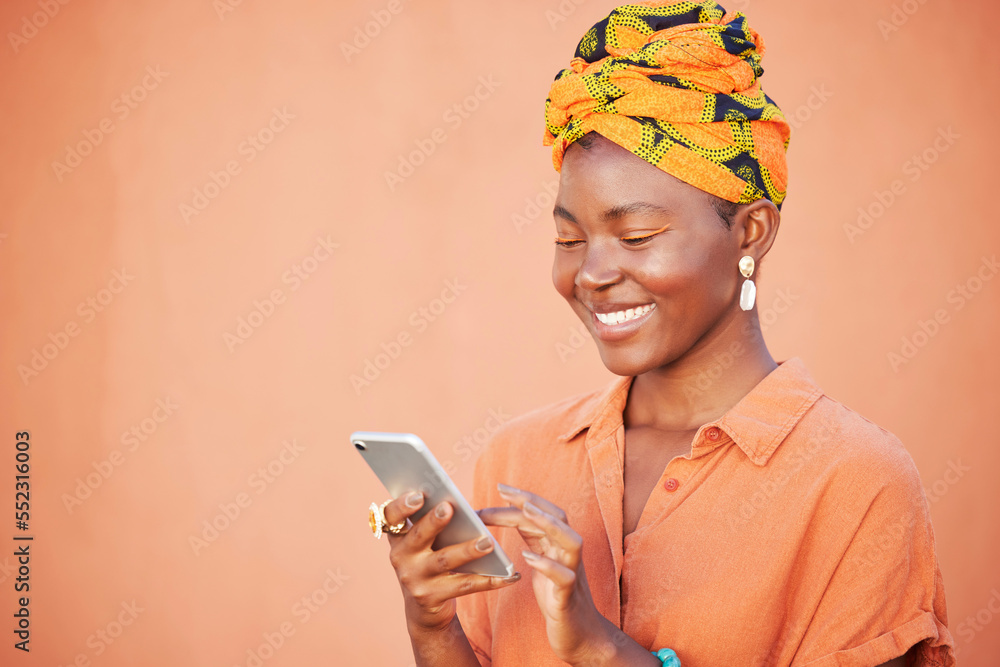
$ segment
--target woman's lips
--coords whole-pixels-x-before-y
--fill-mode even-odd
[[[620,340],[627,337],[637,330],[651,315],[655,310],[655,304],[650,303],[610,312],[603,312],[591,311],[595,332],[600,339],[606,341]]]

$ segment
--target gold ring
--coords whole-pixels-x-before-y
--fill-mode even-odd
[[[406,520],[394,525],[388,524],[384,515],[384,509],[393,499],[388,499],[380,505],[373,502],[369,508],[369,525],[376,539],[380,539],[384,531],[393,535],[401,535],[405,533]]]

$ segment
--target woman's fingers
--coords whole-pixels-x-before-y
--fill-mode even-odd
[[[494,550],[494,543],[491,536],[483,536],[475,540],[471,540],[458,544],[445,547],[431,552],[426,559],[425,574],[430,577],[451,572],[459,567],[482,557]]]
[[[567,517],[565,513],[561,508],[542,497],[536,494],[502,484],[498,484],[498,490],[501,496],[516,507],[521,508],[525,502],[530,502],[544,511],[558,518],[563,522],[567,521]]]
[[[407,519],[422,507],[424,502],[424,495],[419,491],[414,491],[407,494],[404,494],[390,502],[384,509],[384,514],[386,521],[389,525],[395,525]]]
[[[447,600],[478,592],[502,588],[515,583],[521,579],[521,573],[516,573],[509,577],[492,577],[475,574],[461,573],[451,573],[438,576],[432,579],[426,579],[410,588],[410,594],[419,604],[430,607],[440,604]]]
[[[541,509],[530,502],[523,501],[520,509],[516,507],[502,508],[485,508],[478,512],[484,524],[517,528],[527,544],[535,551],[545,550],[544,547],[536,548],[539,539],[545,538],[549,545],[557,547],[559,553],[549,553],[548,555],[556,557],[567,566],[574,569],[579,562],[583,538],[563,520]]]
[[[415,522],[411,528],[402,536],[396,536],[397,540],[409,551],[413,552],[430,549],[436,537],[450,521],[453,515],[453,507],[446,501],[438,505]]]
[[[574,572],[581,562],[583,541],[581,536],[561,518],[548,513],[522,497],[520,507],[496,508],[485,508],[478,512],[484,524],[517,528],[531,552],[544,554]]]
[[[395,535],[387,533],[390,543],[396,548],[401,547],[409,551],[417,551],[430,548],[434,540],[452,518],[454,508],[446,501],[429,511],[409,527],[403,535]],[[387,505],[384,511],[387,523],[391,525],[395,525],[403,520],[407,520],[423,506],[425,499],[422,493],[417,491],[400,496]]]
[[[434,550],[432,546],[435,539],[452,518],[453,509],[449,502],[443,502],[422,517],[403,535],[390,536],[391,545],[390,556],[394,558],[403,554],[417,554],[422,551],[426,551],[426,558],[430,565],[424,569],[431,576],[449,572],[462,565],[482,557],[494,550],[494,543],[491,536],[483,536],[477,540],[472,540]],[[404,506],[408,496],[403,496],[386,507],[386,515],[390,506],[397,505],[397,510],[402,512],[409,511],[410,515],[418,508],[410,507],[400,510],[398,504],[402,499]],[[409,497],[411,505],[424,500],[418,491],[414,497]]]
[[[578,554],[582,546],[582,537],[563,520],[547,512],[530,502],[526,502],[523,507],[523,512],[527,519],[543,532],[552,542],[568,552]]]
[[[531,503],[525,503],[523,512],[526,518],[544,533],[550,543],[558,547],[557,552],[546,554],[559,560],[562,564],[574,569],[580,564],[580,551],[583,547],[583,538],[564,521],[552,515]]]
[[[547,577],[561,591],[560,598],[567,600],[572,593],[574,584],[577,576],[575,570],[555,560],[525,549],[522,554],[530,567]]]
[[[403,535],[388,534],[390,545],[389,560],[396,573],[404,598],[408,619],[424,627],[445,627],[454,617],[456,606],[451,599],[477,592],[501,588],[519,581],[522,576],[518,573],[508,577],[489,577],[475,574],[457,573],[454,570],[491,552],[495,548],[491,535],[480,541],[471,540],[434,551],[433,541],[454,516],[454,508],[446,501],[434,508],[426,507],[422,492],[414,492],[395,499],[384,507],[385,521],[391,525],[405,522],[413,526]],[[415,522],[411,518],[422,508],[426,511]]]
[[[491,526],[515,527],[524,535],[528,535],[532,537],[545,537],[545,532],[527,517],[522,509],[515,507],[483,508],[477,512],[485,525]]]

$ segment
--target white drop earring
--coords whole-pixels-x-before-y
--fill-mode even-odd
[[[742,286],[740,296],[740,306],[743,311],[749,311],[754,307],[756,294],[756,288],[755,284],[751,279],[755,266],[755,262],[752,256],[743,256],[739,262],[739,269],[745,280]]]

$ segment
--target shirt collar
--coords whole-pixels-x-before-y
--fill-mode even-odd
[[[634,376],[617,377],[604,391],[596,392],[579,406],[573,419],[571,428],[557,438],[561,441],[568,441],[574,438],[582,431],[590,428],[596,423],[615,427],[615,415],[617,415],[617,425],[623,422],[622,416],[628,393]]]
[[[764,466],[779,445],[807,411],[823,394],[798,356],[782,362],[735,405],[720,418],[701,427],[695,436],[693,449],[713,448],[723,441],[711,442],[704,437],[704,432],[713,427],[720,429],[757,465]],[[596,393],[580,406],[570,428],[559,436],[559,441],[569,441],[586,429],[593,429],[591,435],[596,442],[623,423],[622,415],[633,376],[617,378],[604,391]]]

